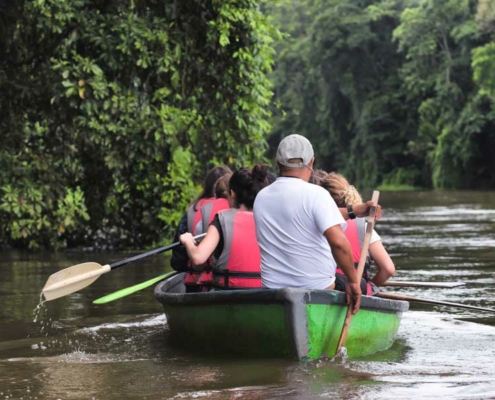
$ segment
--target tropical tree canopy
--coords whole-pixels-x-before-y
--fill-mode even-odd
[[[188,204],[196,194],[205,171],[213,165],[224,163],[236,168],[263,159],[266,144],[265,137],[271,128],[268,122],[271,87],[266,75],[272,64],[272,41],[277,32],[268,25],[255,0],[234,2],[189,0],[174,1],[60,0],[8,0],[0,3],[0,130],[0,187],[2,191],[0,210],[3,243],[30,247],[81,244],[135,246],[152,243],[170,235]]]
[[[486,189],[495,187],[495,108],[495,6],[492,0],[275,0],[203,1],[197,0],[3,0],[0,9],[0,245],[27,247],[102,246],[138,247],[169,238],[188,205],[197,194],[206,170],[222,163],[234,168],[272,159],[280,138],[295,132],[310,138],[315,148],[317,168],[342,172],[356,187],[458,189]]]
[[[495,7],[493,1],[445,0],[305,0],[297,2],[284,1],[269,5],[267,13],[273,16],[275,24],[290,36],[277,44],[277,54],[273,77],[275,97],[272,135],[269,140],[273,149],[280,137],[290,133],[299,133],[311,138],[315,144],[317,163],[323,169],[340,171],[358,186],[446,188],[493,188],[495,184],[495,163],[491,153],[495,145],[493,98],[495,87]]]

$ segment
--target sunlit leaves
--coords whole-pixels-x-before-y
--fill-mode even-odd
[[[490,130],[486,116],[490,111],[481,106],[479,94],[473,84],[473,75],[472,64],[474,71],[474,81],[478,82],[482,88],[481,94],[489,93],[493,78],[490,45],[476,49],[481,36],[474,20],[473,10],[468,0],[448,0],[440,1],[424,0],[406,9],[401,15],[401,23],[394,32],[394,38],[399,42],[399,48],[406,56],[406,61],[400,71],[410,98],[420,100],[418,136],[410,142],[410,149],[425,160],[431,169],[433,185],[439,188],[466,187],[482,186],[493,180],[494,174],[485,169],[474,167],[477,159],[485,159],[484,150],[479,147],[479,137],[488,143],[493,142],[495,137]],[[474,61],[469,58],[472,52]],[[469,114],[473,118],[464,118]]]
[[[495,42],[492,42],[473,50],[473,58],[472,65],[474,73],[474,79],[481,89],[481,93],[489,96],[495,100]]]

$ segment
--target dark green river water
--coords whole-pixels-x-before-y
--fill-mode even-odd
[[[389,350],[360,359],[335,362],[325,361],[302,363],[284,359],[252,360],[203,357],[174,349],[168,342],[166,320],[153,296],[152,288],[106,305],[93,305],[92,300],[114,291],[146,280],[163,273],[167,261],[163,255],[125,266],[101,277],[82,291],[47,303],[37,309],[41,290],[50,274],[77,263],[92,261],[104,264],[129,257],[134,253],[42,253],[2,252],[0,259],[0,399],[299,399],[495,399],[495,314],[457,308],[415,304],[404,315],[396,342]],[[415,296],[485,307],[495,308],[495,193],[463,192],[430,192],[390,193],[380,195],[385,214],[376,228],[396,263],[396,280],[432,282],[466,282],[465,286],[449,289],[404,288],[389,290]]]

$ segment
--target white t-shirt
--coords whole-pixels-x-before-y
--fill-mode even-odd
[[[378,241],[381,241],[381,238],[375,230],[373,229],[370,240],[370,245]]]
[[[323,234],[328,228],[339,224],[345,229],[346,223],[332,198],[326,190],[316,185],[310,184],[298,178],[279,177],[276,181],[258,193],[253,207],[258,242],[260,247],[261,255],[261,271],[263,287],[272,288],[292,287],[314,289],[325,289],[333,283],[335,279],[336,263],[333,257],[327,240]]]

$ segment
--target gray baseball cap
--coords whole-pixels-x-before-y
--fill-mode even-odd
[[[284,138],[280,143],[277,150],[276,160],[282,165],[294,168],[302,168],[308,164],[314,156],[314,151],[309,139],[295,133]],[[302,159],[303,163],[289,163],[290,159]]]

